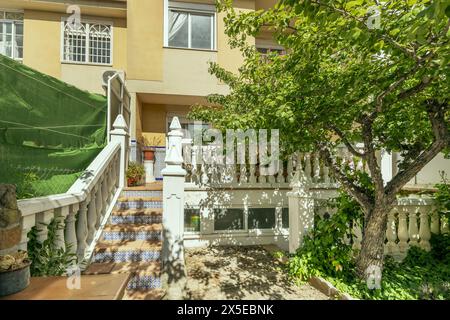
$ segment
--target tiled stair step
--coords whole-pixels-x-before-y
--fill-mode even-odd
[[[161,289],[156,289],[148,290],[142,289],[140,290],[126,290],[122,299],[125,300],[160,300],[164,297],[166,293],[165,290]]]
[[[117,210],[113,211],[110,220],[110,224],[145,224],[162,223],[162,208],[151,208],[149,209],[137,209]]]
[[[102,240],[97,245],[94,251],[92,261],[93,263],[100,262],[129,262],[152,261],[160,260],[161,250],[161,241],[147,241],[143,240],[125,241],[112,241]]]
[[[152,289],[161,288],[160,267],[160,262],[143,262],[121,263],[108,262],[110,263],[92,263],[84,273],[85,274],[115,274],[128,273],[131,275],[127,285],[127,289],[132,290]]]
[[[104,240],[116,240],[120,241],[133,240],[161,240],[162,236],[162,224],[152,224],[144,225],[140,224],[136,225],[132,224],[112,224],[108,225],[104,228],[102,236]]]
[[[116,209],[130,209],[151,208],[162,208],[162,198],[160,197],[122,197],[124,198],[119,198],[115,206]]]
[[[162,190],[125,190],[121,192],[121,197],[162,197]]]

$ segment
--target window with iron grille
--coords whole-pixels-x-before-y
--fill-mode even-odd
[[[82,22],[80,25],[74,25],[64,22],[63,25],[63,45],[62,60],[66,62],[104,64],[108,65],[112,64],[112,24]]]
[[[0,53],[14,59],[19,59],[20,61],[23,57],[23,13],[18,12],[14,12],[0,11]]]

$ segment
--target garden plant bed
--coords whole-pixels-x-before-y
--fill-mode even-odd
[[[257,300],[264,299],[297,299],[320,300],[329,299],[328,297],[307,283],[298,287],[283,270],[282,263],[277,260],[261,246],[227,247],[212,247],[186,250],[187,285],[186,294],[186,299],[253,299]]]

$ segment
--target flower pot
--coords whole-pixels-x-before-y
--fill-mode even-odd
[[[135,178],[127,178],[127,183],[129,187],[134,186],[135,186],[137,182]]]
[[[13,294],[23,290],[29,285],[30,281],[30,264],[28,263],[27,265],[19,269],[4,272],[0,272],[0,296],[4,296]]]
[[[155,151],[150,149],[146,150],[144,150],[144,159],[147,160],[154,160],[155,156]]]

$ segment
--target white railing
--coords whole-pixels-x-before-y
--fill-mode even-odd
[[[447,233],[449,230],[448,223],[442,215],[440,217],[436,210],[433,199],[428,196],[415,196],[413,197],[398,198],[397,203],[388,215],[386,234],[386,241],[384,250],[385,254],[390,255],[398,259],[402,259],[406,256],[408,249],[412,246],[418,246],[427,251],[431,249],[430,242],[431,234]],[[360,249],[362,234],[361,226],[355,224],[354,231],[356,237],[353,243],[353,249]]]
[[[106,92],[107,96],[108,105],[107,124],[107,132],[110,132],[113,126],[113,123],[116,119],[118,115],[122,115],[128,128],[130,128],[131,114],[130,106],[131,102],[131,96],[126,87],[124,81],[121,77],[119,73],[116,73],[108,79]],[[108,140],[112,139],[109,135]]]
[[[92,162],[66,193],[17,201],[22,215],[22,231],[20,249],[27,250],[28,233],[35,225],[38,230],[38,241],[42,242],[47,239],[48,231],[46,225],[53,219],[57,219],[62,228],[58,229],[58,234],[55,247],[68,249],[77,256],[79,261],[88,260],[117,199],[124,185],[125,171],[127,167],[128,147],[128,137],[127,128],[123,116],[119,114],[114,123],[111,133],[111,140]]]
[[[26,251],[28,239],[27,234],[36,225],[38,229],[38,241],[44,241],[47,237],[48,231],[45,225],[56,218],[63,228],[58,230],[58,238],[55,244],[58,248],[65,248],[66,243],[72,253],[75,253],[80,261],[84,259],[88,253],[88,247],[95,242],[99,235],[97,233],[107,217],[119,193],[119,182],[118,175],[120,164],[120,144],[114,141],[106,146],[66,193],[17,201],[23,220],[22,235],[20,248]]]
[[[184,167],[187,171],[186,182],[190,188],[195,186],[200,187],[204,186],[219,187],[242,187],[246,188],[257,187],[271,188],[288,187],[291,182],[295,172],[299,170],[317,187],[323,187],[336,188],[337,184],[331,175],[329,170],[320,157],[318,153],[303,153],[299,152],[289,157],[284,161],[279,161],[279,171],[272,175],[260,175],[260,166],[257,164],[251,164],[247,162],[246,164],[224,165],[219,165],[205,159],[211,159],[211,155],[214,155],[214,149],[209,146],[200,146],[185,145],[183,149]],[[343,167],[348,166],[362,170],[367,171],[367,163],[360,158],[356,158],[343,147],[337,150],[338,163]]]

